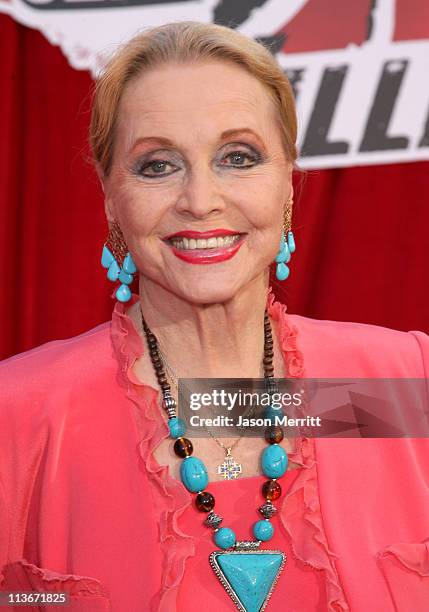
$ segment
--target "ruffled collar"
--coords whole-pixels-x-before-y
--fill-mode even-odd
[[[144,353],[144,342],[127,310],[140,299],[134,294],[127,304],[117,302],[112,314],[111,336],[120,371],[121,385],[125,388],[127,397],[132,403],[139,441],[138,446],[140,455],[151,483],[157,492],[161,494],[157,507],[160,535],[160,545],[163,552],[162,584],[160,592],[151,604],[151,608],[160,612],[170,612],[175,606],[177,591],[185,570],[186,559],[195,554],[196,538],[180,531],[177,518],[192,504],[192,498],[181,482],[171,476],[168,466],[159,465],[154,456],[154,450],[168,435],[168,427],[159,407],[160,393],[152,387],[139,381],[133,371],[134,362]],[[344,612],[349,611],[335,565],[336,554],[330,551],[324,531],[319,499],[317,479],[316,447],[314,438],[295,438],[295,449],[288,457],[302,468],[284,498],[279,514],[282,522],[291,539],[292,549],[297,559],[317,570],[323,570],[325,575],[328,612]],[[269,315],[277,324],[277,333],[287,372],[291,378],[299,378],[305,375],[303,355],[299,349],[298,330],[286,313],[286,306],[276,300],[271,287],[267,297],[267,308]]]

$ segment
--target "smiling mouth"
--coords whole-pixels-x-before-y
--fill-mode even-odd
[[[205,250],[209,251],[213,249],[223,249],[231,247],[237,244],[244,234],[234,234],[232,235],[220,236],[203,239],[188,238],[178,236],[167,240],[175,248],[181,250]]]
[[[176,257],[182,261],[189,264],[210,264],[221,263],[234,257],[241,247],[247,234],[241,233],[235,233],[233,230],[219,228],[218,229],[201,232],[197,232],[189,230],[185,230],[166,237],[164,241]]]

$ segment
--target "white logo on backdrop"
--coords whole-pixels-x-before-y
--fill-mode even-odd
[[[373,163],[383,163],[429,159],[429,40],[392,41],[395,28],[396,3],[392,0],[377,0],[368,16],[372,24],[366,42],[360,45],[352,44],[340,49],[291,53],[277,52],[276,57],[292,82],[296,96],[300,128],[301,168],[337,167]],[[279,37],[278,33],[313,1],[311,0],[249,0],[248,6],[225,0],[185,0],[177,3],[164,0],[0,0],[0,12],[7,13],[24,25],[41,31],[52,44],[60,46],[73,68],[88,70],[95,76],[113,50],[140,30],[172,21],[189,20],[208,22],[217,21],[220,14],[227,16],[242,33],[262,40]]]

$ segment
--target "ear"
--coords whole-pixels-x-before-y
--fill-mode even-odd
[[[110,193],[108,177],[104,173],[104,172],[99,163],[95,163],[96,170],[104,196],[104,202],[105,214],[109,225],[115,221],[115,218],[113,202]]]
[[[287,163],[286,169],[285,176],[287,183],[287,187],[289,187],[290,191],[289,198],[293,199],[293,177],[294,165],[289,160]]]
[[[105,189],[104,190],[105,177],[104,172],[99,162],[96,162],[95,164],[95,168],[101,187],[104,193]]]
[[[287,174],[287,187],[289,190],[289,194],[286,199],[285,203],[290,201],[293,202],[294,191],[293,182],[293,166],[290,162],[288,165]]]

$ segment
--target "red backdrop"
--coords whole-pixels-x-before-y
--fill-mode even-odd
[[[100,256],[107,229],[104,217],[102,195],[94,172],[88,161],[87,133],[91,79],[87,72],[73,70],[59,49],[50,45],[41,34],[17,24],[7,16],[0,15],[0,233],[1,282],[0,286],[1,358],[25,350],[49,340],[72,336],[110,318],[112,286],[100,265]],[[298,249],[291,263],[291,275],[279,291],[290,312],[318,318],[367,322],[405,330],[418,329],[429,332],[429,250],[427,236],[429,229],[429,163],[414,163],[350,168],[308,172],[303,182],[297,177],[293,225]]]

